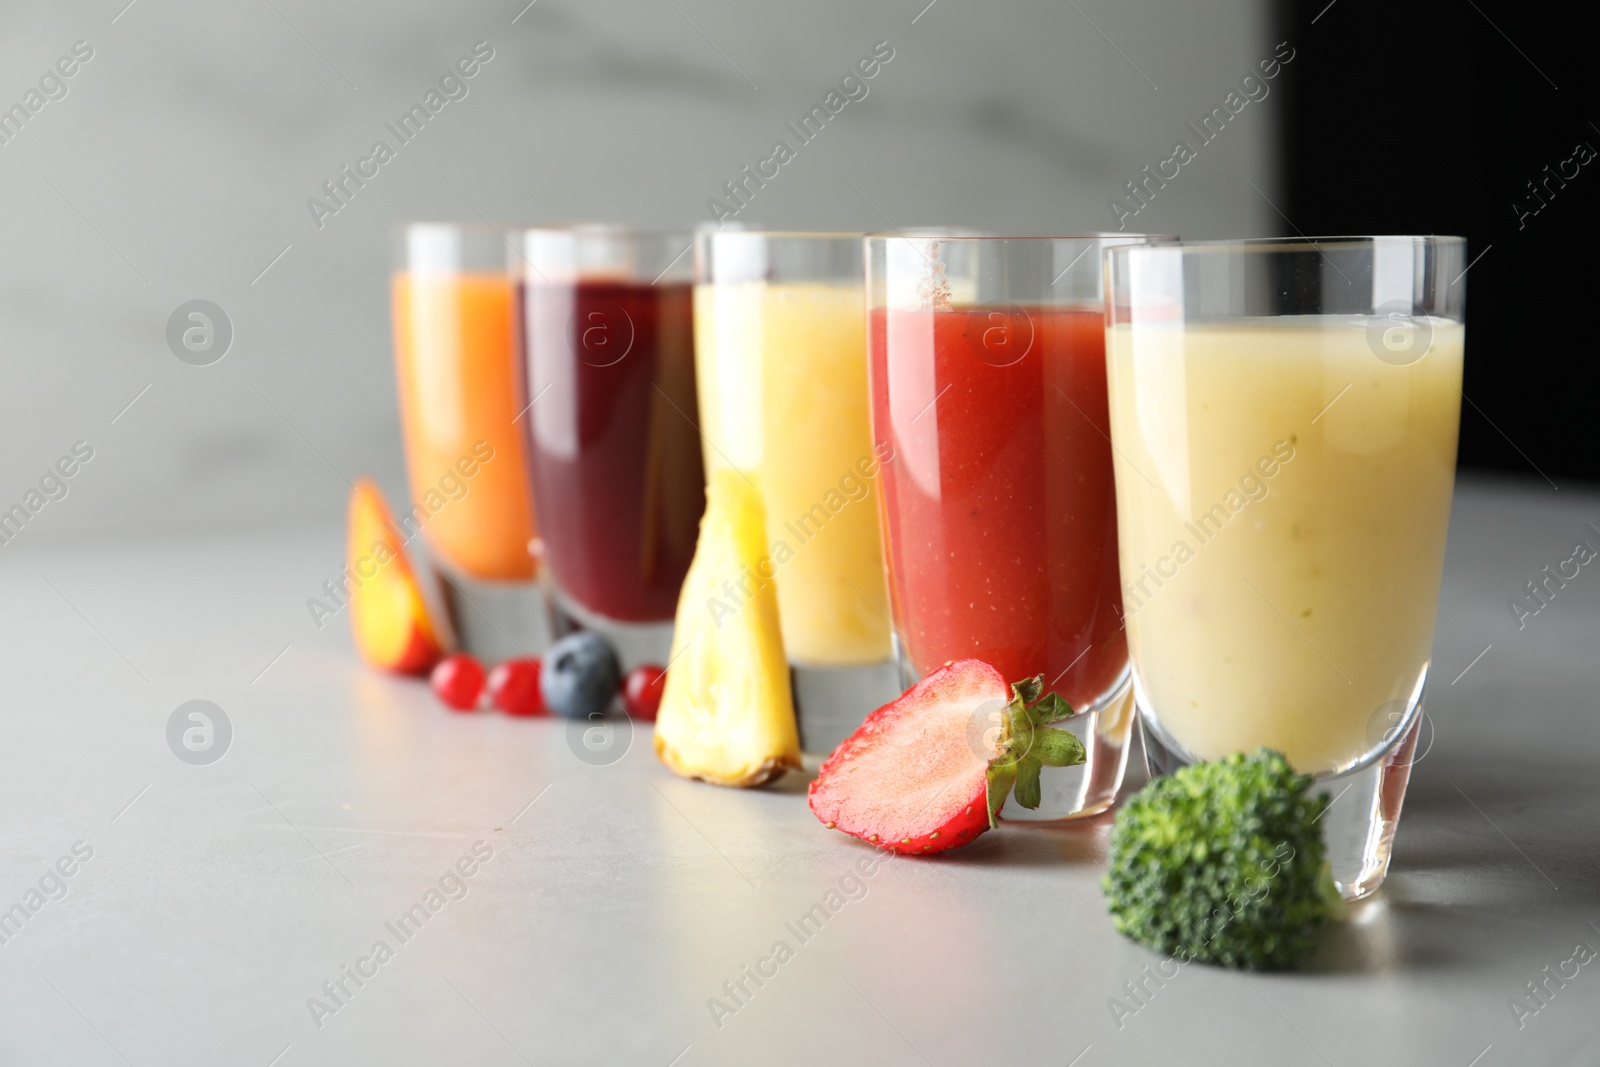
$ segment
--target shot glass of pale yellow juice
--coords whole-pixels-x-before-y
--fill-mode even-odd
[[[861,235],[704,230],[697,238],[694,304],[699,405],[708,473],[731,466],[757,486],[764,504],[769,577],[776,585],[783,644],[794,670],[802,742],[809,751],[828,751],[872,710],[898,694],[879,529],[878,478],[882,466],[894,458],[874,450],[869,424],[865,306]],[[741,575],[729,575],[731,586],[705,610],[722,613],[739,608]]]
[[[1463,371],[1465,242],[1458,238],[1383,237],[1119,247],[1108,252],[1107,355],[1124,617],[1147,753],[1154,771],[1264,746],[1282,752],[1299,771],[1323,778],[1332,805],[1323,821],[1336,880],[1347,897],[1366,895],[1383,879],[1414,752],[1430,658],[1455,469]]]

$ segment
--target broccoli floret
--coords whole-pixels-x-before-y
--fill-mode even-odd
[[[1118,811],[1112,832],[1110,866],[1102,885],[1118,930],[1144,945],[1172,956],[1252,970],[1291,968],[1314,944],[1313,934],[1327,918],[1342,916],[1343,906],[1327,865],[1318,818],[1328,804],[1327,795],[1308,796],[1312,776],[1296,774],[1281,754],[1265,749],[1186,767],[1149,783]]]

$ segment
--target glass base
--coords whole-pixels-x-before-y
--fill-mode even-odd
[[[857,729],[870,713],[901,696],[900,670],[893,659],[874,664],[832,667],[797,664],[791,666],[792,686],[802,751],[826,756]]]
[[[1051,822],[1092,816],[1108,810],[1115,801],[1124,776],[1135,712],[1130,672],[1127,668],[1101,696],[1077,710],[1077,715],[1054,725],[1074,733],[1084,745],[1086,757],[1084,764],[1062,768],[1044,767],[1041,774],[1041,803],[1038,809],[1024,809],[1011,798],[1003,807],[1000,819],[1012,822]],[[902,688],[908,688],[920,679],[897,631],[892,637]]]
[[[488,581],[472,578],[443,564],[435,563],[441,582],[443,604],[451,620],[456,646],[489,664],[515,658],[533,658],[541,656],[553,641],[554,627],[547,589],[539,582]]]
[[[645,623],[616,620],[584,608],[565,594],[551,582],[549,587],[554,608],[553,617],[556,640],[579,630],[593,631],[608,640],[616,654],[623,674],[640,665],[669,666],[674,622],[670,619]]]
[[[1402,722],[1392,731],[1393,743],[1387,750],[1345,772],[1317,776],[1311,790],[1312,795],[1326,793],[1330,801],[1320,821],[1334,878],[1343,898],[1352,901],[1372,894],[1383,882],[1391,859],[1392,845],[1424,717],[1422,700],[1413,701]],[[1141,698],[1139,718],[1147,769],[1151,777],[1170,773],[1194,760],[1164,737],[1159,727],[1144,712]]]
[[[1039,809],[1024,809],[1012,799],[1002,808],[1001,820],[1011,822],[1046,822],[1087,817],[1106,811],[1114,803],[1125,773],[1135,712],[1130,674],[1125,672],[1108,692],[1054,727],[1073,732],[1085,746],[1086,759],[1082,765],[1061,768],[1045,767],[1041,774],[1042,797]]]

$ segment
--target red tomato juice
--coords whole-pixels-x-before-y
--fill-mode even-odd
[[[869,319],[869,355],[874,435],[879,449],[892,448],[894,459],[883,466],[881,498],[893,610],[900,641],[919,675],[955,658],[981,657],[1013,682],[1042,673],[1047,687],[1081,708],[1109,690],[1127,667],[1127,650],[1121,623],[1117,542],[1102,311],[1014,307],[921,310],[873,309]]]

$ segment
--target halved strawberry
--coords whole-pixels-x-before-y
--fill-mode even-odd
[[[966,659],[945,665],[875,712],[824,763],[808,791],[810,808],[825,825],[901,853],[934,853],[968,843],[997,823],[997,814],[1014,786],[1017,802],[1032,809],[1040,803],[1040,767],[1077,765],[1086,759],[1082,743],[1069,732],[1047,727],[1073,714],[1066,702],[1053,693],[1041,698],[1042,676],[1007,686],[999,671],[978,659]]]

